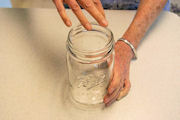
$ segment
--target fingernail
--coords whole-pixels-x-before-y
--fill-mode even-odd
[[[103,19],[105,20],[102,20],[103,27],[104,25],[106,27],[108,24],[107,20]]]
[[[86,23],[88,24],[85,24],[85,28],[88,30],[91,30],[92,28],[90,23]]]
[[[112,99],[112,100],[106,103],[105,102],[105,107],[108,107],[116,101],[116,99]]]
[[[109,107],[111,104],[112,103],[107,103],[106,102],[105,107]]]
[[[69,27],[72,25],[70,21],[66,21],[66,25]]]

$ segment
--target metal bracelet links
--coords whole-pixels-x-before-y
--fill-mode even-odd
[[[119,38],[121,39],[118,39],[118,41],[122,41],[128,45],[131,49],[133,53],[134,54],[133,59],[137,59],[137,55],[136,50],[132,44],[127,40],[123,38]]]

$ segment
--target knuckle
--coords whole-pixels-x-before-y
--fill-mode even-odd
[[[71,9],[74,11],[78,11],[80,9],[78,4],[76,3],[72,3],[71,5]]]
[[[99,4],[99,0],[93,0],[94,4],[98,5]]]
[[[122,88],[124,85],[124,81],[119,81],[119,86]]]
[[[85,8],[89,8],[92,7],[92,1],[88,0],[85,2]]]
[[[125,87],[129,90],[131,88],[131,84],[129,80],[127,81],[126,82]]]

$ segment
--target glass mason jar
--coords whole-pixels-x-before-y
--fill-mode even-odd
[[[96,106],[99,104],[103,103],[103,99],[106,93],[109,82],[110,79],[112,75],[112,71],[114,63],[113,46],[114,48],[114,40],[112,32],[108,29],[100,26],[96,24],[92,24],[92,30],[88,31],[81,25],[71,29],[68,35],[67,44],[67,60],[68,74],[70,86],[70,96],[74,102],[82,105],[89,106]]]

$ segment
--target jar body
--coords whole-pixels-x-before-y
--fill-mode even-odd
[[[82,26],[78,26],[79,28],[77,32],[77,27],[74,31],[74,35],[72,30],[71,29],[72,34],[69,34],[69,41],[67,41],[67,64],[68,70],[70,89],[70,96],[72,100],[79,104],[82,104],[88,106],[95,106],[99,104],[103,103],[103,99],[106,93],[109,82],[112,76],[112,71],[114,63],[113,49],[114,43],[113,37],[112,33],[108,30],[109,33],[106,33],[107,29],[99,26],[97,25],[93,25],[93,30],[91,31],[84,31],[84,29]],[[105,37],[100,36],[100,38],[98,34],[101,34]],[[78,35],[79,34],[78,38],[76,35]],[[98,45],[101,44],[100,46]]]

